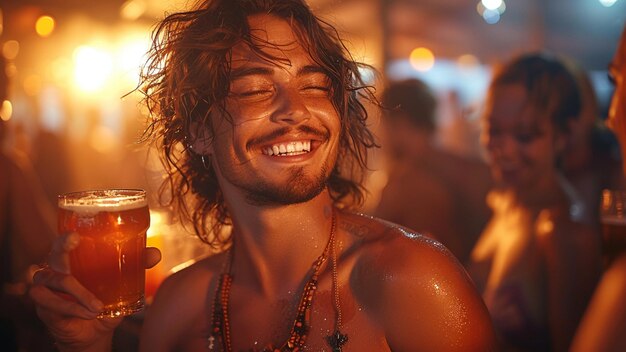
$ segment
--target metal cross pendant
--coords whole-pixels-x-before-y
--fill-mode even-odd
[[[337,330],[331,335],[326,337],[328,343],[332,349],[333,352],[342,352],[342,346],[347,343],[348,339],[348,335],[347,334],[343,334],[338,330]]]

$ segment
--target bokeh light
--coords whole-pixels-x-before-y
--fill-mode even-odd
[[[55,26],[55,20],[50,16],[45,15],[38,18],[35,24],[35,28],[36,32],[40,37],[45,37],[43,38],[50,36],[54,30]]]
[[[614,5],[617,1],[618,0],[599,0],[599,1],[602,5],[606,7],[610,7]]]
[[[125,19],[130,20],[135,20],[142,16],[145,12],[147,8],[147,3],[143,0],[128,0],[123,3],[120,9],[120,16]]]
[[[2,49],[2,54],[6,59],[10,60],[14,60],[17,56],[19,52],[20,48],[20,45],[18,41],[14,40],[8,40],[3,44]]]
[[[495,24],[499,22],[500,20],[500,13],[496,10],[491,10],[487,9],[483,12],[482,16],[486,23],[491,24]]]
[[[420,47],[413,50],[410,54],[409,61],[412,67],[417,70],[423,72],[428,71],[434,67],[435,61],[435,57],[432,51],[427,48]]]
[[[10,120],[12,115],[13,109],[11,101],[5,99],[0,107],[0,118],[4,121],[8,121]]]
[[[486,23],[491,24],[495,24],[499,22],[502,14],[506,11],[506,3],[502,0],[481,0],[477,5],[476,9],[479,15],[483,18]]]
[[[119,46],[116,57],[116,64],[124,81],[123,84],[127,86],[127,88],[134,88],[138,85],[140,78],[139,74],[141,66],[145,60],[145,54],[149,48],[150,44],[147,39],[139,38],[132,38],[121,44]]]
[[[501,0],[481,0],[482,5],[487,9],[491,10],[495,10],[499,8],[503,3],[503,1]]]
[[[462,69],[466,69],[473,68],[479,65],[480,64],[479,60],[475,55],[469,54],[466,54],[459,56],[456,61],[457,65]]]
[[[104,88],[112,72],[113,64],[111,56],[107,51],[97,48],[85,45],[77,48],[74,52],[74,80],[78,88],[84,92],[95,92]]]

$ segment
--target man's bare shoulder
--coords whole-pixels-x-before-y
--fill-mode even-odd
[[[487,310],[464,269],[452,254],[440,243],[428,237],[384,220],[360,215],[349,214],[340,218],[339,227],[350,235],[358,237],[346,251],[353,251],[354,263],[350,276],[350,285],[358,302],[381,326],[392,350],[414,350],[415,346],[420,346],[427,350],[490,350],[493,346],[493,332]]]
[[[142,350],[171,350],[181,342],[180,338],[193,329],[198,319],[207,314],[207,293],[215,275],[219,275],[225,259],[223,253],[213,255],[198,261],[172,274],[161,284],[153,301],[147,310],[142,333]]]
[[[356,247],[355,249],[359,255],[365,257],[391,254],[392,259],[403,255],[412,256],[437,256],[444,260],[455,262],[456,260],[452,255],[442,244],[428,236],[424,235],[405,227],[383,219],[363,214],[346,212],[342,214],[338,223],[339,229],[347,233],[349,241]]]
[[[352,282],[362,292],[377,293],[380,299],[388,293],[384,291],[387,286],[393,287],[399,283],[403,284],[414,285],[426,295],[431,294],[433,277],[438,280],[451,279],[447,282],[458,282],[462,285],[472,285],[463,267],[447,248],[436,240],[407,228],[385,220],[360,214],[347,214],[340,219],[339,228],[347,232],[352,244],[348,250],[352,252],[355,263],[352,274]]]

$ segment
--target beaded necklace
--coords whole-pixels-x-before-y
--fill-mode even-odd
[[[317,258],[312,267],[312,275],[305,285],[298,305],[296,317],[289,336],[288,340],[278,347],[267,346],[262,352],[300,351],[304,346],[310,330],[310,310],[317,287],[321,267],[327,259],[329,251],[332,247],[332,287],[336,317],[334,334],[325,337],[333,352],[342,352],[342,347],[348,340],[348,335],[340,333],[341,325],[341,313],[339,297],[337,286],[337,264],[335,238],[336,218],[333,210],[330,238],[322,254]],[[215,350],[216,340],[221,341],[222,351],[232,352],[229,316],[229,297],[233,278],[230,272],[230,265],[232,261],[232,249],[227,271],[221,274],[213,305],[211,332],[208,338],[208,350]]]

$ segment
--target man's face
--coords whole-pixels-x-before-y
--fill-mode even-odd
[[[488,153],[490,165],[494,179],[506,186],[516,189],[530,191],[537,188],[545,178],[544,176],[554,170],[555,160],[557,153],[557,134],[548,117],[539,114],[527,103],[527,93],[522,85],[511,84],[498,86],[492,89],[486,108],[482,138],[483,143]]]
[[[210,150],[221,187],[225,194],[232,192],[240,193],[252,204],[290,204],[306,201],[319,194],[323,190],[337,159],[340,128],[339,117],[330,99],[330,83],[326,74],[315,64],[301,45],[292,29],[285,20],[266,15],[256,15],[248,18],[252,34],[278,46],[278,48],[265,45],[262,50],[272,56],[287,60],[270,62],[258,56],[245,43],[234,46],[232,54],[230,91],[226,103],[226,109],[232,117],[232,124],[222,116],[212,116],[215,133]]]
[[[608,124],[615,132],[620,142],[622,151],[622,155],[626,156],[626,30],[622,36],[616,52],[609,67],[609,74],[615,85],[615,89],[611,101],[608,118]],[[626,169],[626,162],[624,166]]]

